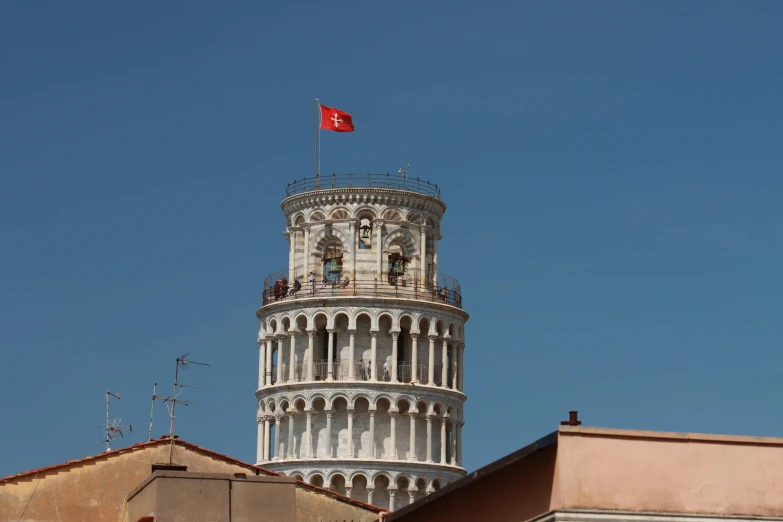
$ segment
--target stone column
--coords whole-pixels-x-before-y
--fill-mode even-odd
[[[410,412],[408,414],[410,418],[410,448],[409,453],[408,460],[413,461],[417,461],[416,450],[416,434],[415,436],[416,428],[416,419],[417,413]]]
[[[426,287],[426,226],[422,225],[420,230],[421,234],[420,241],[420,256],[421,264],[420,283],[422,287]]]
[[[294,447],[294,413],[290,411],[287,417],[288,433],[287,451],[284,458],[289,459],[295,458]]]
[[[459,466],[463,466],[462,453],[462,427],[464,424],[464,422],[457,422],[457,463]]]
[[[411,334],[412,345],[411,366],[411,383],[416,383],[418,379],[418,334]]]
[[[389,495],[390,498],[389,503],[389,511],[393,512],[395,509],[395,499],[397,488],[393,488],[391,486],[387,488]]]
[[[332,416],[333,412],[330,411],[325,412],[326,416],[326,458],[331,458],[332,454],[331,447],[332,449]]]
[[[258,417],[257,419],[258,425],[258,436],[256,440],[256,462],[264,462],[264,420],[262,417]]]
[[[377,332],[371,332],[371,381],[378,381],[377,375],[378,371],[377,364]]]
[[[334,381],[333,374],[334,348],[334,333],[336,330],[332,329],[328,329],[328,343],[327,376],[326,381]]]
[[[351,249],[350,262],[350,277],[352,281],[356,279],[356,260],[357,238],[357,222],[349,222],[350,238]]]
[[[430,335],[429,338],[429,358],[428,375],[428,379],[427,386],[435,386],[434,373],[435,351],[435,341],[438,336]]]
[[[288,279],[291,284],[293,284],[294,278],[294,257],[296,241],[296,232],[290,230],[284,233],[289,243],[289,270]]]
[[[413,489],[414,488],[410,488],[406,491],[408,491],[409,499],[409,505],[414,503],[415,501],[415,497],[416,493],[418,490],[417,488]]]
[[[277,340],[277,369],[276,381],[278,385],[283,384],[283,375],[282,370],[283,366],[284,356],[283,342],[284,336],[280,335]]]
[[[264,340],[259,339],[258,343],[259,347],[259,368],[258,387],[260,388],[265,385],[265,378],[266,372],[265,367],[266,359],[265,348],[265,344]]]
[[[370,444],[369,459],[376,459],[375,446],[375,410],[369,410],[369,432]]]
[[[349,330],[349,373],[348,380],[355,380],[355,369],[356,365],[355,360],[355,338],[356,330]]]
[[[390,419],[390,439],[391,455],[388,457],[393,460],[397,459],[396,433],[396,419],[398,412],[394,411],[389,411]]]
[[[312,437],[312,412],[307,410],[306,415],[306,431],[305,435],[307,442],[307,452],[308,458],[314,458],[313,450]]]
[[[374,487],[369,487],[369,485],[366,489],[367,493],[367,503],[372,505],[372,498],[374,490]]]
[[[270,461],[270,424],[269,417],[265,415],[264,420],[264,461]]]
[[[308,361],[307,376],[307,380],[311,382],[314,380],[314,339],[315,331],[307,331],[308,335],[308,346],[307,357]]]
[[[377,252],[376,257],[377,267],[376,272],[376,276],[378,283],[381,283],[382,279],[383,262],[382,257],[382,222],[377,220],[374,224],[376,236],[376,246]]]
[[[459,375],[458,390],[464,393],[464,375],[465,371],[464,360],[464,355],[465,343],[458,344],[458,359]]]
[[[448,340],[444,337],[442,348],[442,354],[441,383],[441,387],[448,388]]]
[[[266,385],[268,386],[272,384],[272,363],[273,341],[273,337],[268,337],[266,343],[266,362],[265,366],[266,378]]]
[[[453,466],[456,466],[457,441],[456,428],[457,422],[453,418],[451,421],[451,431],[452,435],[451,444],[451,460],[450,464]]]
[[[458,372],[461,373],[461,367],[457,363],[458,356],[457,352],[459,351],[457,343],[453,343],[451,350],[450,364],[452,371],[452,378],[451,389],[456,391],[458,388]]]
[[[285,418],[281,415],[277,415],[275,418],[275,436],[276,440],[275,449],[275,454],[274,461],[283,460],[284,437],[282,435],[282,419]]]
[[[353,447],[353,421],[354,411],[348,411],[347,414],[347,458],[353,458],[354,454]]]
[[[432,254],[433,276],[433,287],[438,287],[438,242],[441,237],[436,230],[434,231],[433,238],[433,250]]]
[[[440,449],[440,464],[445,465],[446,463],[446,452],[447,448],[446,431],[446,417],[441,417],[441,426]]]
[[[290,348],[289,367],[289,371],[288,382],[297,382],[295,371],[295,352],[296,338],[297,332],[290,332]]]
[[[352,487],[347,486],[345,489],[345,496],[348,498],[352,498]]]
[[[426,451],[426,463],[433,463],[432,454],[432,416],[428,414],[426,417],[427,428]]]
[[[397,367],[398,363],[398,342],[399,332],[392,332],[392,340],[391,373],[391,382],[398,382],[398,371]]]
[[[309,278],[310,266],[310,229],[309,225],[305,225],[307,226],[303,226],[304,230],[303,253],[303,258],[304,272],[303,276],[306,280]],[[307,288],[308,292],[312,292],[312,288]],[[308,280],[306,284],[310,284]]]

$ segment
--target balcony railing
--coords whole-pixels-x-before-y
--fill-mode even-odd
[[[286,195],[291,196],[296,194],[310,191],[340,188],[383,188],[409,191],[440,199],[440,190],[436,184],[417,178],[412,178],[406,175],[389,173],[381,174],[339,174],[334,173],[311,178],[304,178],[288,184],[286,188]]]
[[[332,362],[333,380],[338,381],[373,381],[373,374],[377,375],[376,380],[380,382],[390,382],[392,373],[391,363],[388,367],[388,371],[384,371],[382,362],[374,366],[369,363],[352,363],[346,360]],[[272,385],[302,382],[309,382],[307,363],[304,363],[296,363],[294,369],[294,378],[290,379],[288,363],[283,363],[281,370],[281,379],[278,383],[277,372],[277,364],[272,364],[271,375]],[[316,360],[313,364],[313,381],[325,381],[328,376],[328,360]],[[410,363],[398,363],[397,372],[397,380],[402,383],[412,383],[412,368]],[[418,364],[416,382],[423,385],[429,385],[429,364]],[[433,385],[442,386],[442,365],[434,365]],[[447,371],[447,387],[453,388],[453,377],[450,367]],[[353,379],[351,379],[350,364],[354,365]]]
[[[292,282],[288,279],[290,270],[276,272],[266,278],[262,298],[262,306],[281,301],[317,297],[317,298],[361,296],[380,297],[398,297],[442,303],[462,308],[461,288],[457,280],[444,274],[439,274],[435,285],[427,278],[423,284],[418,271],[411,269],[396,277],[384,274],[382,279],[362,277],[353,280],[343,275],[337,274],[330,280],[318,282],[300,281],[297,290],[296,279]]]

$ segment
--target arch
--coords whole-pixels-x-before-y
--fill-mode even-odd
[[[321,252],[327,244],[336,240],[340,242],[342,247],[347,250],[350,246],[350,240],[345,232],[340,229],[340,228],[329,225],[325,225],[324,227],[315,232],[311,238],[311,245],[314,245],[313,250]]]
[[[405,228],[400,228],[386,235],[383,242],[383,249],[387,250],[394,244],[399,244],[404,250],[404,254],[408,257],[419,253],[419,244],[411,232]]]
[[[292,395],[289,402],[293,405],[297,412],[302,412],[307,407],[308,401],[307,397],[301,393],[297,393]],[[302,406],[301,408],[299,407],[300,403]]]
[[[328,477],[325,484],[328,488],[337,493],[341,495],[345,495],[346,491],[346,479],[343,473],[336,472],[338,473],[332,472]]]
[[[357,402],[360,398],[366,400],[370,408],[374,408],[374,404],[372,396],[366,392],[358,392],[352,396],[349,401],[349,409],[354,410]]]
[[[292,471],[290,476],[296,480],[303,482],[305,482],[303,477],[301,473],[297,471]]]
[[[313,471],[310,475],[307,481],[311,484],[320,487],[325,487],[324,478],[320,471]]]
[[[292,215],[291,220],[292,224],[295,226],[301,226],[306,220],[304,212],[300,211]]]
[[[365,316],[369,319],[370,323],[370,329],[377,329],[376,311],[372,309],[368,308],[361,308],[354,310],[352,316],[349,316],[349,329],[356,329],[357,321],[361,316]]]
[[[423,215],[418,210],[414,209],[409,209],[406,216],[407,221],[413,224],[422,224],[424,221]]]
[[[326,409],[333,409],[335,402],[339,399],[344,399],[349,406],[351,403],[347,393],[341,391],[335,393],[330,396],[326,403]]]
[[[377,409],[379,402],[384,399],[388,401],[390,409],[395,407],[395,402],[393,398],[389,393],[382,392],[375,395],[374,400],[370,402],[370,409]]]
[[[323,400],[325,404],[329,401],[325,393],[320,391],[316,392],[309,396],[307,403],[307,408],[311,411],[315,411],[313,406],[315,402],[319,399]]]
[[[399,406],[402,401],[407,401],[409,405],[409,408],[414,409],[417,401],[412,395],[404,394],[400,394],[402,395],[397,396],[394,402],[392,403],[394,408],[399,409]]]
[[[402,211],[399,207],[393,206],[389,206],[384,209],[381,215],[382,219],[386,220],[395,221],[402,221],[403,219],[402,215]]]
[[[350,310],[344,307],[340,307],[332,310],[330,321],[327,324],[327,328],[336,328],[337,319],[341,316],[344,316],[346,320],[346,327],[350,329],[351,317],[352,315]]]
[[[383,470],[382,470],[374,472],[371,476],[371,478],[370,482],[374,483],[378,478],[383,477],[387,480],[389,484],[393,484],[392,476],[390,472]]]
[[[268,324],[267,331],[269,336],[274,336],[277,330],[278,325],[278,321],[277,320],[274,316],[270,316],[268,319]]]
[[[337,206],[330,210],[329,219],[335,220],[340,219],[348,219],[351,214],[350,209],[344,206]]]
[[[319,308],[311,311],[310,323],[308,325],[308,330],[314,330],[317,328],[317,324],[319,317],[323,317],[325,324],[328,328],[331,318],[331,313],[324,308]]]
[[[415,334],[418,330],[418,318],[419,314],[415,312],[403,311],[398,315],[398,327],[401,328],[401,324],[404,318],[408,318],[410,321],[410,332]]]
[[[309,217],[308,216],[308,221],[312,223],[323,221],[325,218],[324,212],[318,209],[316,209],[311,211]]]
[[[376,319],[377,321],[376,328],[380,329],[381,320],[384,318],[388,318],[391,326],[389,327],[392,329],[399,329],[397,322],[397,318],[395,312],[388,309],[383,309],[378,311]],[[381,332],[384,333],[389,333],[387,332]]]
[[[359,219],[366,218],[372,220],[376,219],[379,214],[379,210],[375,206],[366,204],[364,205],[360,205],[354,208],[351,217]]]

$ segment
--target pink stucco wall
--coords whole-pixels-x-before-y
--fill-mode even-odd
[[[575,508],[730,515],[783,516],[783,439],[771,438],[669,433],[574,427],[560,427],[551,505],[551,510]]]

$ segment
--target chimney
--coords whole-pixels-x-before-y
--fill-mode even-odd
[[[582,423],[578,418],[578,412],[576,411],[569,411],[569,420],[565,421],[561,421],[560,425],[577,426],[582,424]]]

